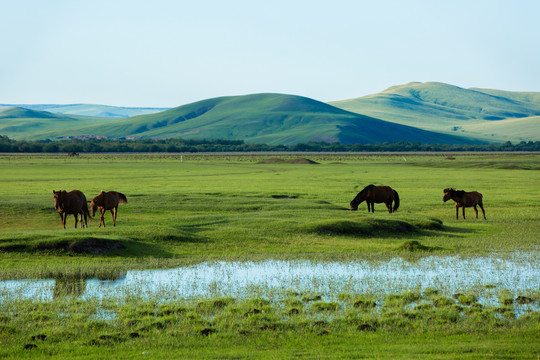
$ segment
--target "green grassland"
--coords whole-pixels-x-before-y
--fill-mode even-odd
[[[538,252],[540,223],[538,180],[540,155],[532,154],[376,154],[245,154],[241,155],[167,154],[82,154],[78,159],[60,155],[5,155],[0,156],[0,279],[9,279],[105,276],[130,269],[163,268],[214,260],[304,259],[321,260],[388,259],[398,256],[413,259],[429,255],[502,256],[520,251]],[[341,304],[304,302],[299,293],[278,304],[267,304],[264,299],[200,299],[186,304],[132,299],[124,303],[86,301],[68,297],[44,303],[37,301],[6,301],[0,305],[0,357],[12,358],[41,357],[104,357],[131,358],[148,354],[155,358],[335,358],[433,358],[538,357],[538,313],[517,318],[506,314],[511,310],[477,307],[461,308],[438,306],[445,301],[425,298],[429,305],[409,307],[411,300],[390,301],[379,311],[359,306],[354,294],[343,294]],[[59,216],[53,209],[52,190],[81,189],[89,200],[103,190],[115,190],[126,194],[129,203],[120,206],[117,224],[113,229],[110,214],[106,215],[107,228],[98,228],[99,219],[94,218],[87,229],[73,229],[73,217],[68,218],[67,229],[62,229]],[[401,206],[396,213],[390,215],[382,204],[375,204],[376,213],[368,213],[364,203],[356,212],[348,211],[348,203],[366,184],[390,185],[400,194]],[[474,210],[467,209],[467,220],[455,219],[454,205],[442,202],[443,187],[481,191],[488,221],[474,219]],[[85,250],[84,243],[94,239],[123,246],[99,254]],[[105,309],[118,315],[111,321],[96,315]],[[311,164],[298,158],[307,158],[319,164]],[[37,348],[23,349],[27,344],[36,344]],[[41,334],[48,336],[44,341],[35,337]],[[420,247],[407,247],[414,240]],[[411,297],[415,301],[426,294]]]

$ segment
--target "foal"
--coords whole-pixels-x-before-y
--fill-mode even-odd
[[[100,222],[99,226],[100,228],[102,223],[105,228],[104,214],[108,210],[110,211],[113,219],[113,226],[115,226],[117,214],[117,211],[119,203],[127,203],[127,199],[125,195],[121,193],[115,191],[111,191],[107,192],[101,191],[98,196],[94,197],[90,203],[91,210],[94,217],[97,208],[99,209],[100,215]]]
[[[478,219],[478,212],[477,205],[481,208],[485,221],[486,219],[485,212],[483,206],[483,195],[476,191],[468,192],[461,190],[455,190],[452,188],[447,188],[442,191],[444,192],[443,201],[445,202],[451,199],[454,201],[456,210],[456,219],[458,219],[459,209],[462,206],[463,219],[465,219],[465,207],[473,207],[475,211],[476,215],[476,219]]]

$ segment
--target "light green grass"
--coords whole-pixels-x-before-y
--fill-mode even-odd
[[[37,251],[46,242],[78,241],[91,237],[122,241],[127,249],[102,256],[99,261],[132,265],[130,261],[142,257],[166,258],[171,263],[197,262],[212,259],[312,258],[340,260],[375,255],[385,257],[397,256],[404,242],[418,241],[436,254],[447,255],[456,253],[478,255],[538,249],[539,214],[536,210],[540,195],[537,189],[538,171],[526,170],[537,163],[538,155],[455,156],[453,160],[445,156],[382,156],[310,155],[318,164],[259,164],[260,160],[276,156],[186,155],[181,162],[179,155],[83,155],[77,159],[60,156],[0,156],[1,177],[0,182],[0,246],[27,246],[27,251],[1,253],[3,267],[17,269],[37,262],[70,263],[73,255],[58,251]],[[91,220],[89,229],[73,229],[73,216],[68,217],[66,230],[62,230],[59,215],[53,210],[52,189],[80,189],[90,200],[102,190],[115,190],[127,194],[129,203],[120,206],[117,227],[113,229],[110,214],[106,214],[107,228],[98,228],[98,219]],[[348,204],[363,187],[370,184],[393,186],[400,194],[401,206],[396,214],[388,214],[383,204],[377,204],[375,214],[368,213],[364,203],[355,213],[348,210]],[[487,221],[476,220],[472,209],[466,209],[467,220],[456,220],[453,203],[442,203],[442,189],[448,187],[483,192]],[[94,262],[94,255],[79,255],[82,266]],[[399,222],[412,226],[415,231],[404,231]]]

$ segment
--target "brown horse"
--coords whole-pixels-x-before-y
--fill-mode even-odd
[[[399,208],[400,202],[399,196],[397,192],[388,186],[383,186],[367,185],[350,203],[350,210],[357,210],[360,203],[366,201],[368,208],[368,212],[374,212],[374,203],[385,203],[389,213],[395,212]],[[392,202],[394,202],[394,206],[392,209]]]
[[[478,212],[477,205],[481,208],[485,221],[486,219],[485,212],[483,206],[483,195],[477,191],[468,192],[461,190],[455,190],[452,188],[447,188],[443,190],[444,194],[443,199],[443,203],[451,199],[454,201],[456,210],[456,219],[458,219],[459,209],[462,206],[463,219],[465,219],[465,207],[473,207],[475,211],[476,215],[476,219],[478,219]]]
[[[78,190],[73,190],[67,193],[65,190],[57,191],[53,190],[54,201],[55,209],[59,212],[64,230],[66,227],[66,219],[68,214],[73,214],[75,219],[75,228],[77,228],[78,216],[80,213],[82,227],[88,227],[87,222],[87,218],[90,217],[87,204],[87,200],[84,194]],[[83,220],[83,215],[84,217],[84,223]]]
[[[119,203],[127,203],[127,199],[125,195],[121,193],[115,191],[111,191],[107,192],[101,191],[98,196],[94,197],[90,203],[90,205],[93,217],[95,215],[96,209],[99,209],[100,215],[100,222],[99,227],[101,227],[101,223],[105,227],[104,215],[107,210],[111,212],[113,220],[113,226],[115,226],[117,214],[117,211]]]

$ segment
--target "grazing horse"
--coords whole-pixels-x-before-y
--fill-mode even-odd
[[[73,157],[78,157],[79,155],[79,153],[75,152],[69,152],[68,156]]]
[[[111,191],[107,192],[101,191],[97,196],[93,198],[90,204],[93,217],[95,215],[96,209],[99,209],[100,215],[100,222],[99,227],[101,227],[101,223],[105,227],[104,215],[107,210],[111,211],[113,222],[113,226],[115,226],[117,214],[117,211],[119,203],[127,203],[127,199],[125,195],[121,193],[115,191]]]
[[[447,188],[443,190],[444,194],[443,199],[443,203],[451,199],[454,201],[456,210],[456,219],[458,219],[459,209],[462,206],[463,219],[465,219],[465,207],[473,207],[475,211],[476,215],[476,219],[478,219],[478,212],[477,205],[481,208],[485,221],[486,219],[485,212],[483,206],[483,195],[477,191],[468,192],[461,190],[455,190],[452,188]]]
[[[389,213],[395,212],[399,208],[400,202],[398,194],[395,190],[388,186],[383,186],[367,185],[350,203],[350,210],[357,210],[360,203],[366,201],[368,208],[368,212],[374,212],[374,203],[385,203]],[[394,206],[392,209],[392,202],[394,202]]]
[[[73,214],[75,219],[75,229],[77,227],[79,213],[81,217],[81,227],[88,227],[87,222],[87,218],[90,217],[87,204],[87,200],[84,194],[78,190],[73,190],[67,193],[65,190],[57,191],[53,190],[54,202],[55,208],[58,212],[61,218],[62,223],[64,230],[66,227],[66,219],[68,214]],[[83,215],[84,217],[84,223],[83,220]]]

